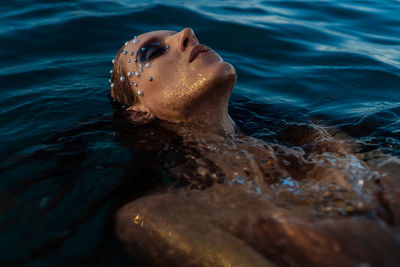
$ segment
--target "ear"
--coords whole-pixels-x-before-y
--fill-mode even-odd
[[[134,105],[136,106],[131,106],[124,111],[124,113],[130,121],[136,124],[146,124],[153,120],[154,120],[155,116],[146,108],[142,106],[140,106]]]

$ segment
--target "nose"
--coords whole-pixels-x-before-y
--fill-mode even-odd
[[[193,47],[199,44],[199,42],[196,37],[192,29],[190,28],[185,28],[180,32],[178,36],[179,36],[178,47],[178,51],[182,52],[186,51],[187,48],[192,47]]]

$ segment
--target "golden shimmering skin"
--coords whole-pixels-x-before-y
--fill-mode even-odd
[[[133,62],[137,52],[148,40],[157,40],[162,46],[169,47],[165,53],[152,59],[150,68],[144,67],[139,77],[132,75],[127,77],[129,84],[137,82],[138,86],[131,86],[126,90],[133,90],[134,95],[140,89],[143,93],[129,109],[147,113],[151,115],[151,117],[173,122],[204,121],[204,111],[214,115],[205,120],[211,125],[230,125],[227,110],[227,106],[230,95],[236,80],[236,73],[232,65],[223,61],[221,57],[212,50],[198,55],[193,61],[189,62],[191,51],[200,44],[191,29],[185,29],[180,32],[166,31],[158,31],[146,33],[137,37],[138,43],[131,41],[121,51],[128,51],[119,55],[114,65],[114,70],[122,75],[129,72],[140,71],[140,65],[145,63]],[[130,55],[131,50],[136,54]],[[152,76],[152,81],[147,80]]]

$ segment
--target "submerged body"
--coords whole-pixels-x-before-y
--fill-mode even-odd
[[[400,261],[398,254],[400,247],[395,232],[400,222],[397,206],[399,197],[397,178],[373,170],[354,155],[351,149],[345,143],[334,138],[325,130],[318,126],[299,128],[287,133],[292,145],[272,144],[238,134],[227,110],[228,100],[236,80],[235,70],[211,50],[200,44],[190,29],[186,29],[181,32],[160,31],[144,34],[127,43],[117,55],[111,82],[111,93],[113,97],[127,106],[125,113],[130,121],[141,125],[158,119],[164,127],[177,133],[183,140],[182,145],[192,149],[185,156],[185,163],[173,166],[169,170],[178,181],[185,181],[186,186],[172,186],[167,189],[125,204],[116,214],[116,234],[129,253],[153,265],[206,266],[271,266],[340,265],[351,266],[365,263],[375,265],[396,266]],[[144,60],[135,65],[130,65],[135,58],[135,54]],[[149,42],[155,43],[153,52],[144,56],[145,51],[150,51]],[[149,70],[139,71],[147,63],[151,63]],[[132,59],[123,56],[132,53]]]
[[[238,138],[234,141],[204,142],[190,140],[190,145],[196,145],[201,154],[187,155],[188,163],[171,169],[176,177],[182,177],[190,184],[184,188],[171,188],[165,192],[160,192],[132,201],[121,208],[116,215],[116,234],[131,254],[155,265],[200,266],[300,266],[308,265],[329,266],[355,266],[366,263],[370,266],[396,266],[400,261],[400,246],[395,233],[400,221],[398,203],[399,197],[397,177],[375,172],[351,153],[343,154],[345,148],[340,145],[340,152],[336,151],[335,138],[321,140],[317,149],[307,151],[301,149],[307,145],[290,148],[285,146],[267,144],[247,137]]]

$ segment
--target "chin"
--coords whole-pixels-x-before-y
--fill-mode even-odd
[[[234,68],[231,64],[224,61],[218,54],[213,51],[199,55],[194,62],[195,70],[200,73],[201,73],[210,80],[231,80],[236,81],[236,72]]]
[[[236,74],[235,68],[229,63],[222,61],[218,62],[217,61],[213,67],[213,68],[211,81],[212,79],[218,86],[223,87],[233,87],[236,82],[237,75]]]
[[[236,82],[236,77],[237,77],[235,68],[229,63],[225,62],[221,62],[219,63],[223,66],[220,67],[222,74],[228,77],[233,78],[234,78]]]

